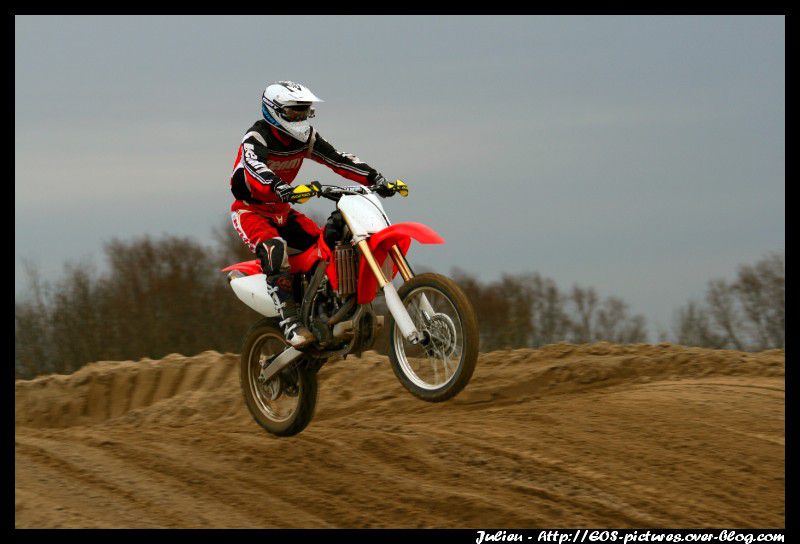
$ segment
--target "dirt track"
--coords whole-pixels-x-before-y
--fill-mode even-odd
[[[660,345],[619,346],[602,343],[587,346],[555,345],[541,349],[494,352],[482,356],[470,386],[454,400],[434,406],[415,399],[396,380],[385,358],[375,355],[329,364],[320,372],[321,392],[315,421],[298,437],[278,440],[261,431],[246,412],[238,389],[238,356],[209,352],[190,358],[174,355],[158,361],[92,364],[69,376],[51,376],[16,382],[16,527],[655,527],[784,527],[784,354],[781,349],[755,354]]]

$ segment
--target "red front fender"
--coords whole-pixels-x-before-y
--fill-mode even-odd
[[[421,243],[426,244],[442,244],[445,242],[438,233],[429,227],[423,224],[414,222],[406,222],[392,225],[372,235],[368,242],[370,247],[373,251],[382,246],[389,248],[400,240],[412,238]]]
[[[441,244],[445,242],[443,238],[431,228],[423,224],[414,222],[406,222],[392,225],[372,235],[368,241],[368,245],[378,264],[382,265],[393,245],[397,244],[401,251],[405,256],[413,239],[424,244]],[[374,299],[377,287],[377,280],[362,255],[360,261],[357,302],[364,305]],[[393,279],[397,272],[396,266],[392,263],[392,271],[389,280]]]

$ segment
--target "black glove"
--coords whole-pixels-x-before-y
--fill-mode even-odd
[[[396,193],[398,193],[405,198],[408,194],[408,187],[402,180],[397,180],[393,183],[388,181],[383,176],[379,176],[376,180],[372,187],[378,195],[385,198],[392,196]]]
[[[273,190],[282,202],[291,203],[304,203],[312,197],[317,196],[321,193],[321,185],[318,181],[314,181],[307,184],[297,186],[293,186],[283,183],[274,187]]]

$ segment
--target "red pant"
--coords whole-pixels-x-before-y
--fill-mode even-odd
[[[300,251],[304,251],[316,243],[321,231],[313,220],[291,208],[285,222],[281,223],[283,216],[272,217],[261,215],[254,211],[243,209],[233,210],[231,215],[234,228],[247,246],[254,252],[258,244],[273,238],[278,238],[284,240],[289,248]]]

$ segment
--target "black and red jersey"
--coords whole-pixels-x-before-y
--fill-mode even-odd
[[[287,216],[291,204],[281,202],[272,187],[283,183],[292,184],[305,158],[309,158],[328,167],[341,176],[364,185],[372,185],[381,174],[352,154],[341,153],[312,129],[309,141],[304,143],[294,139],[273,127],[263,120],[258,120],[246,133],[239,148],[230,182],[231,190],[236,200],[232,206],[231,210],[246,209],[268,216]]]

